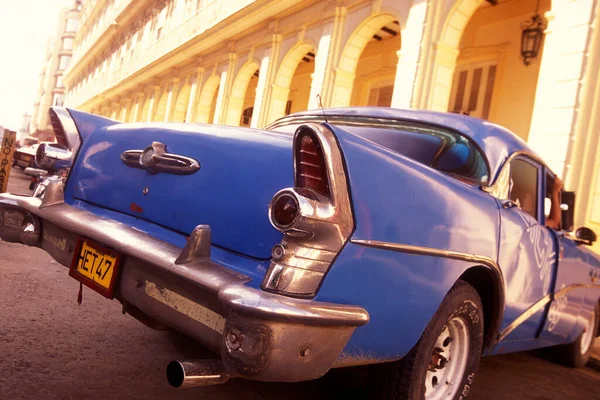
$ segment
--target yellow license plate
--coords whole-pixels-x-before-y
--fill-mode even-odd
[[[25,161],[29,161],[33,158],[32,157],[28,155],[24,155],[23,157],[22,155],[22,159]]]
[[[87,286],[97,291],[107,297],[112,298],[114,291],[114,285],[118,272],[120,260],[120,255],[113,251],[104,248],[88,240],[80,240],[75,253],[71,266],[70,275]]]

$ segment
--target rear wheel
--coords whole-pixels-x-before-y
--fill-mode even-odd
[[[582,368],[587,364],[590,358],[592,349],[592,345],[598,331],[598,327],[600,323],[600,305],[598,305],[590,317],[589,317],[584,331],[575,342],[569,344],[558,346],[556,348],[556,354],[560,362],[568,366],[576,368]]]
[[[458,281],[445,298],[414,348],[401,361],[371,366],[369,382],[370,389],[379,399],[413,399],[437,400],[466,399],[471,389],[479,364],[483,343],[483,309],[479,295],[473,287],[464,281]]]

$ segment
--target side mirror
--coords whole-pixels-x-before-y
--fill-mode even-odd
[[[569,192],[563,191],[561,194],[561,226],[562,230],[570,232],[574,230],[575,192]]]
[[[585,227],[581,227],[575,231],[575,236],[578,241],[582,243],[587,245],[591,245],[597,240],[597,236],[594,231],[589,228]]]

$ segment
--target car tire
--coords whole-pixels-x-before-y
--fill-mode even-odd
[[[594,340],[597,335],[600,322],[600,305],[597,305],[591,319],[587,321],[586,330],[579,336],[575,342],[568,344],[557,346],[552,348],[553,352],[557,358],[557,361],[567,366],[575,368],[581,368],[585,367],[589,360],[591,355]]]
[[[397,399],[426,400],[436,398],[437,394],[446,399],[466,399],[470,392],[478,370],[483,346],[484,328],[483,308],[479,294],[470,284],[459,280],[448,293],[415,346],[404,358],[396,362],[372,365],[369,370],[368,387],[370,398],[387,399],[393,400]],[[444,396],[440,391],[446,392]]]

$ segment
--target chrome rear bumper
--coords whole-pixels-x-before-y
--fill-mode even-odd
[[[184,332],[220,354],[229,375],[264,381],[299,381],[319,378],[332,367],[356,328],[367,323],[369,319],[368,313],[361,307],[296,299],[268,293],[245,285],[251,279],[214,262],[210,257],[210,227],[200,225],[192,233],[182,249],[117,221],[100,217],[92,213],[64,203],[62,183],[56,182],[50,185],[43,199],[5,194],[0,194],[0,238],[9,242],[23,243],[42,248],[64,266],[70,266],[77,239],[81,237],[88,238],[125,255],[115,293],[125,310],[142,321],[155,323]]]

